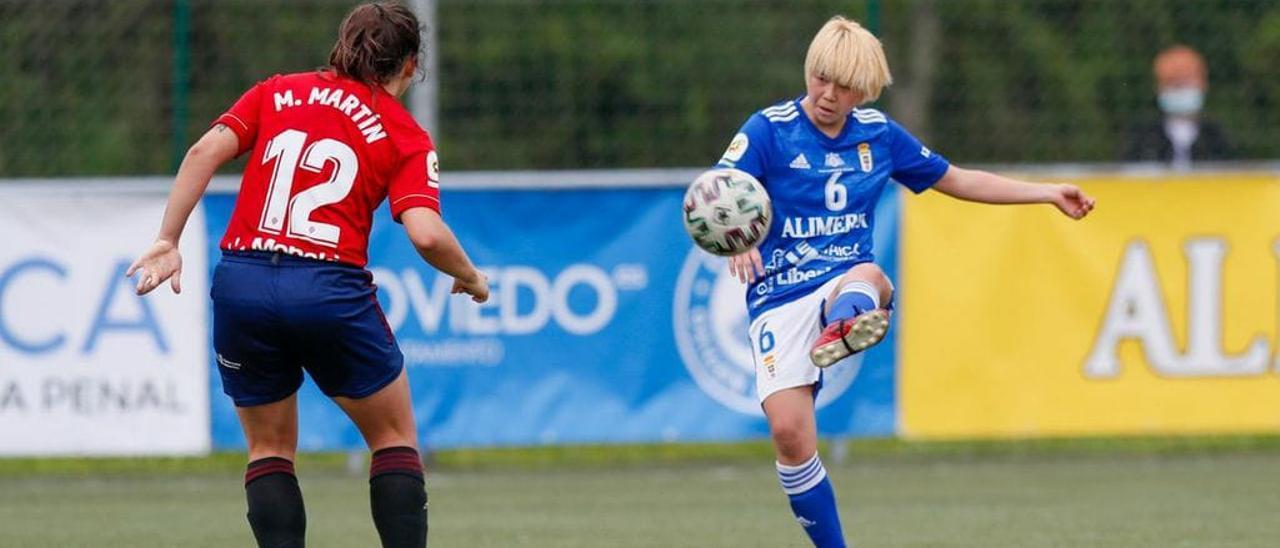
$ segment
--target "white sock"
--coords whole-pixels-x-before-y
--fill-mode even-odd
[[[845,283],[836,296],[837,301],[844,294],[856,293],[864,295],[874,303],[876,308],[880,307],[878,292],[872,284],[868,282],[860,280]]]
[[[776,462],[776,469],[784,492],[789,495],[797,495],[807,492],[822,481],[827,475],[826,471],[816,452],[811,459],[799,465],[786,465]]]

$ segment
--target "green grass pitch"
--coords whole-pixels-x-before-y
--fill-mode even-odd
[[[859,546],[1110,547],[1223,547],[1276,546],[1280,535],[1280,440],[1227,438],[1223,441],[1134,441],[943,444],[856,442],[842,464],[827,462],[841,502],[847,536]],[[521,451],[443,453],[429,478],[432,547],[808,547],[777,485],[765,445],[747,444],[706,448],[569,448]],[[238,454],[203,459],[91,460],[0,460],[0,547],[252,546],[244,512]],[[369,515],[364,476],[347,472],[343,455],[303,455],[298,465],[309,516],[308,545],[315,547],[377,546]]]

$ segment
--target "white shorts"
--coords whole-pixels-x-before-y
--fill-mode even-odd
[[[821,370],[813,364],[809,356],[811,348],[821,332],[822,309],[825,300],[839,283],[842,277],[838,275],[804,297],[769,310],[758,317],[748,326],[756,375],[757,396],[761,403],[773,393],[783,389],[816,384],[821,377]]]

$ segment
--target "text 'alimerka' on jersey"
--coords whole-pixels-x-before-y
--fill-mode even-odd
[[[822,236],[842,234],[858,229],[870,229],[866,213],[851,213],[842,215],[827,215],[804,217],[789,217],[784,220],[783,237],[792,238],[808,238],[816,236]]]

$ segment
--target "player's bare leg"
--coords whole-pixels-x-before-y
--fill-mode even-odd
[[[305,544],[306,517],[304,505],[294,468],[298,426],[296,393],[280,401],[256,406],[236,408],[247,441],[250,461],[245,474],[245,486],[248,509],[247,517],[259,546],[302,548]]]
[[[295,460],[298,432],[297,393],[279,401],[267,404],[247,407],[235,407],[245,435],[248,447],[248,456],[250,461],[274,457],[281,458],[291,461]]]
[[[396,380],[372,395],[359,399],[335,397],[335,401],[356,424],[373,454],[370,466],[370,499],[373,518],[383,546],[387,548],[425,547],[427,543],[427,502],[421,458],[417,450],[416,437],[417,433],[407,377],[403,370]]]
[[[817,367],[827,367],[855,353],[863,351],[881,341],[887,332],[889,325],[889,312],[884,308],[891,298],[893,291],[892,283],[879,267],[873,263],[862,263],[855,266],[845,273],[826,301],[825,316],[828,324],[815,343],[810,353],[811,360]]]
[[[412,408],[412,402],[407,377],[403,370],[396,380],[369,396],[359,399],[339,397],[332,398],[352,420],[360,431],[371,451],[394,447],[408,447],[417,449],[417,430]]]
[[[812,385],[781,390],[770,395],[762,404],[769,426],[777,460],[780,464],[789,465],[801,464],[811,458],[817,452],[817,436]]]
[[[776,467],[783,490],[787,494],[795,518],[815,545],[820,548],[843,548],[845,545],[833,488],[825,470],[817,454],[817,435],[813,386],[803,386],[778,391],[768,396],[762,404],[768,421],[777,459]]]

